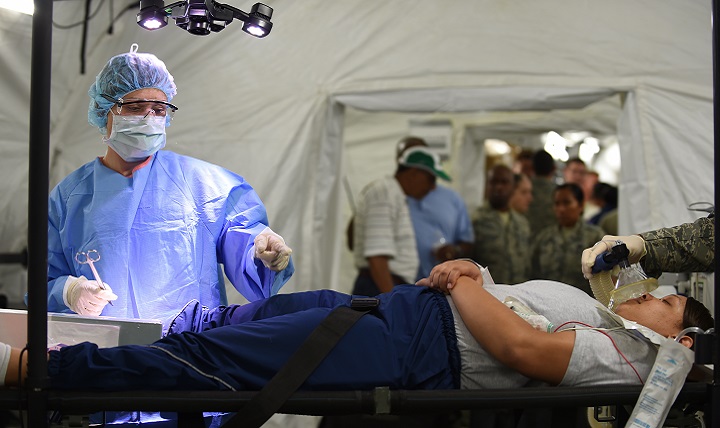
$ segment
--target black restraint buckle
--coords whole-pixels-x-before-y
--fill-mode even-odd
[[[379,306],[379,299],[372,297],[352,297],[350,307],[355,310],[361,311],[365,311],[374,309]]]

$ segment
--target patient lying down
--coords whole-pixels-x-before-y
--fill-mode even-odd
[[[645,381],[655,359],[658,347],[651,341],[652,331],[642,335],[578,288],[551,281],[538,280],[512,286],[484,284],[478,267],[469,261],[450,261],[435,267],[430,276],[414,285],[400,286],[378,297],[380,305],[357,322],[301,387],[307,390],[352,390],[388,386],[393,389],[502,388],[547,385],[570,386],[609,385],[640,385]],[[190,303],[173,322],[169,335],[150,345],[130,345],[99,349],[95,344],[85,343],[48,351],[48,374],[51,389],[138,390],[257,390],[263,387],[334,307],[349,304],[352,296],[328,290],[278,295],[258,302],[209,310]],[[644,326],[664,337],[673,337],[687,327],[696,326],[706,330],[714,325],[708,310],[695,299],[674,295],[658,299],[648,295],[621,304],[616,315]],[[20,351],[0,343],[0,382],[13,387],[26,372],[19,373]],[[510,295],[553,322],[554,332],[538,331],[501,302]],[[684,335],[679,342],[691,348],[694,338]]]

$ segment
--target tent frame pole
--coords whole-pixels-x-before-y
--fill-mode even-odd
[[[34,9],[32,29],[29,148],[28,213],[28,371],[26,390],[28,397],[28,425],[32,427],[48,426],[46,387],[48,383],[47,370],[47,267],[48,242],[47,223],[48,219],[50,119],[53,0],[34,0]]]
[[[713,90],[714,168],[714,206],[717,207],[720,196],[720,187],[718,179],[718,171],[720,171],[720,66],[718,62],[718,48],[720,48],[720,31],[717,24],[720,13],[720,0],[713,0],[711,13],[712,39]],[[720,289],[718,285],[717,276],[720,271],[720,260],[717,255],[720,254],[720,241],[715,239],[715,256],[714,295],[715,321],[715,339],[713,344],[714,352],[714,370],[713,381],[709,388],[711,408],[715,410],[711,415],[711,428],[720,428],[720,415],[717,414],[720,407],[720,323],[718,315],[720,308]],[[718,216],[714,216],[714,223],[715,231],[718,226]]]

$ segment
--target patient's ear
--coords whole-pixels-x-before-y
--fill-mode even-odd
[[[689,336],[685,336],[680,337],[679,343],[684,346],[690,349],[692,349],[693,343],[694,343],[693,339]],[[672,336],[668,337],[671,339],[675,340],[677,336]]]

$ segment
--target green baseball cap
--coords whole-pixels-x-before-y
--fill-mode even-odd
[[[451,181],[451,178],[443,169],[438,155],[430,151],[424,147],[418,146],[406,150],[402,155],[399,161],[399,165],[421,169],[447,181]]]

